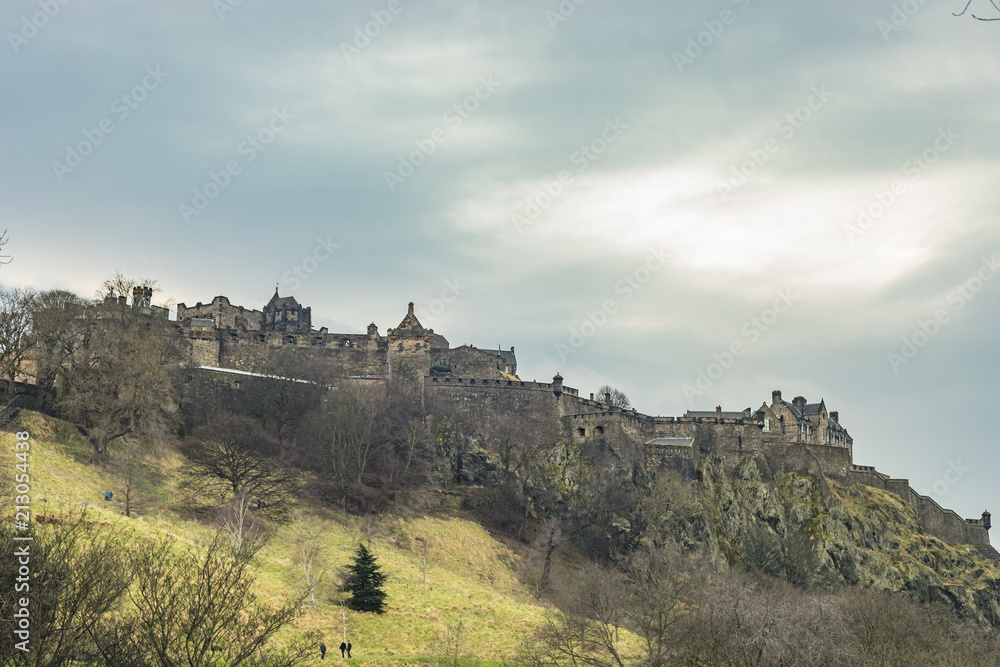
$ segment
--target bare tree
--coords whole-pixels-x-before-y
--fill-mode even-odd
[[[21,375],[25,375],[27,360],[36,347],[36,338],[31,315],[36,294],[31,290],[13,287],[0,286],[0,377],[11,384]]]
[[[9,240],[7,236],[7,229],[4,229],[2,233],[0,233],[0,249],[7,244]],[[9,264],[12,260],[12,256],[8,255],[0,254],[0,265],[4,265]]]
[[[190,463],[190,470],[200,478],[200,486],[206,494],[218,501],[226,501],[241,495],[254,503],[255,508],[270,518],[281,519],[287,513],[295,480],[294,475],[277,460],[278,444],[253,419],[230,414],[224,414],[194,432],[182,448]]]
[[[59,382],[65,385],[64,375],[70,371],[78,348],[83,344],[77,327],[73,326],[74,320],[83,316],[85,301],[74,293],[62,290],[52,290],[38,293],[33,301],[31,310],[32,328],[36,345],[33,373],[40,405],[46,408],[54,408],[57,402],[56,387]]]
[[[595,399],[601,402],[607,402],[611,407],[626,410],[632,407],[631,401],[625,393],[618,389],[606,384],[599,388]]]
[[[135,514],[144,510],[145,493],[150,482],[150,472],[146,469],[144,448],[137,442],[127,442],[107,464],[107,468],[117,476],[119,497],[123,500],[124,504],[122,510],[126,517],[131,517]]]
[[[0,543],[9,557],[0,560],[0,626],[6,641],[0,642],[0,660],[3,664],[41,666],[69,664],[76,651],[87,652],[93,648],[92,637],[98,627],[117,611],[132,580],[128,563],[127,535],[118,527],[109,527],[93,521],[85,512],[64,518],[55,531],[32,531],[32,541],[15,541],[14,527],[11,521],[0,524]],[[16,649],[18,622],[15,613],[22,609],[21,599],[27,600],[26,618],[30,619],[30,651]],[[18,570],[30,558],[30,580]]]
[[[96,450],[102,454],[109,445],[122,439],[134,437],[148,444],[155,444],[168,439],[177,407],[177,399],[171,373],[180,363],[180,339],[176,327],[165,318],[153,316],[123,300],[108,299],[88,306],[82,317],[72,319],[70,334],[74,339],[71,359],[63,364],[60,403],[70,417],[85,427]],[[104,284],[108,290],[125,289],[138,283],[118,275]]]
[[[620,630],[626,620],[627,590],[623,576],[612,568],[589,565],[579,576],[577,585],[567,593],[569,598],[564,604],[564,613],[560,619],[548,622],[525,644],[523,661],[532,666],[568,664],[595,667],[625,667]]]
[[[252,565],[255,552],[252,548],[237,551],[227,548],[225,535],[220,531],[208,546],[181,552],[174,549],[170,540],[162,539],[138,555],[135,561],[136,580],[133,592],[135,629],[152,658],[150,662],[166,667],[226,665],[234,667],[255,662],[255,657],[267,650],[271,638],[298,615],[306,596],[305,590],[275,606],[260,602],[255,591],[256,571]],[[305,641],[314,642],[310,635],[298,646],[284,653],[270,652],[265,662],[269,665],[293,665],[301,659]]]
[[[962,16],[969,11],[971,5],[974,0],[967,0],[966,6],[961,10],[963,11],[952,14],[957,17]],[[991,18],[984,18],[972,12],[971,16],[976,19],[982,21],[996,21],[1000,20],[1000,16]],[[990,4],[992,5],[993,9],[1000,13],[1000,4],[998,4],[997,0],[989,0]]]
[[[317,541],[316,535],[312,534],[300,541],[296,554],[296,563],[303,573],[310,602],[313,610],[317,609],[315,594],[317,587],[321,585],[326,571],[326,552],[322,545]]]
[[[237,492],[229,503],[220,510],[218,517],[219,524],[223,532],[228,536],[234,551],[241,553],[248,550],[255,552],[261,548],[269,539],[270,533],[264,522],[255,517],[251,509],[253,501],[249,494],[244,490]]]

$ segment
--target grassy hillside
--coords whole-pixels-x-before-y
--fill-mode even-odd
[[[316,595],[317,609],[308,606],[293,628],[279,636],[279,641],[299,630],[320,630],[331,652],[340,643],[345,623],[358,660],[383,662],[457,655],[496,662],[514,659],[521,640],[555,611],[530,596],[515,575],[524,560],[516,545],[506,544],[490,535],[482,526],[451,511],[429,511],[406,517],[388,516],[377,520],[363,519],[299,502],[290,522],[279,527],[259,557],[259,593],[266,600],[277,600],[290,594],[305,581],[296,557],[304,541],[313,535],[326,552],[326,577]],[[54,514],[78,510],[82,506],[121,529],[134,531],[137,538],[168,534],[180,544],[195,544],[209,539],[215,528],[204,522],[182,518],[181,459],[175,452],[147,462],[157,479],[145,489],[139,517],[124,518],[120,497],[120,477],[94,462],[92,448],[71,424],[23,410],[1,436],[13,470],[14,430],[27,430],[32,434],[31,461],[33,511],[37,523]],[[381,615],[354,612],[341,607],[336,570],[347,562],[360,540],[368,544],[388,575],[389,612]],[[103,502],[105,490],[115,490],[115,501]],[[427,565],[424,580],[425,542]]]

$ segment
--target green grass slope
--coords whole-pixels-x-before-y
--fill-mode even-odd
[[[258,590],[262,599],[276,601],[290,595],[305,582],[298,555],[305,542],[313,536],[325,553],[325,577],[315,593],[316,609],[309,604],[294,626],[283,631],[276,640],[283,643],[293,633],[318,629],[334,654],[346,628],[357,661],[379,663],[406,662],[459,657],[490,661],[514,660],[521,641],[555,611],[531,597],[515,576],[523,560],[515,545],[503,544],[475,522],[446,512],[364,519],[300,502],[288,523],[277,527],[268,545],[259,554]],[[85,508],[97,518],[142,538],[169,534],[179,545],[205,543],[215,531],[210,524],[184,518],[180,505],[181,459],[172,453],[149,463],[158,478],[144,490],[140,513],[134,518],[124,518],[116,474],[95,463],[90,445],[71,424],[23,410],[0,436],[10,471],[14,471],[14,430],[31,432],[30,468],[33,521],[44,524],[51,516]],[[345,565],[361,540],[372,550],[388,575],[388,612],[380,615],[350,611],[339,604],[343,596],[337,588],[338,569]],[[105,490],[115,490],[114,502],[103,502]]]

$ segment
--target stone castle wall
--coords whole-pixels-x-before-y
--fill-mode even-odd
[[[216,328],[259,331],[262,327],[263,321],[263,312],[232,305],[226,296],[216,296],[210,304],[197,303],[194,307],[186,307],[184,303],[177,304],[177,321],[182,322],[191,318],[199,318],[212,319],[215,323]]]
[[[605,435],[645,444],[656,438],[690,438],[691,446],[649,444],[646,455],[662,469],[672,469],[687,478],[693,478],[698,457],[707,452],[719,457],[729,469],[750,457],[764,457],[773,476],[788,472],[804,472],[888,490],[915,507],[927,532],[953,544],[989,544],[988,531],[982,520],[966,520],[912,490],[907,480],[895,480],[870,468],[852,465],[852,441],[837,421],[837,413],[827,413],[824,404],[813,404],[809,419],[801,417],[805,399],[798,397],[790,404],[774,391],[772,406],[764,405],[754,416],[743,419],[716,417],[655,417],[579,396],[578,390],[564,386],[558,375],[550,384],[510,379],[517,366],[510,366],[498,352],[470,347],[449,348],[446,340],[419,326],[411,308],[401,327],[381,337],[373,324],[367,334],[333,334],[325,331],[262,331],[264,313],[231,305],[226,297],[215,297],[211,304],[177,305],[178,324],[188,343],[191,364],[265,373],[300,371],[304,378],[366,378],[376,382],[397,376],[423,383],[424,390],[442,403],[474,415],[488,412],[534,424],[552,424],[570,443],[587,444],[605,441]],[[190,318],[211,319],[214,326],[201,326]],[[771,431],[762,431],[767,422]]]
[[[917,493],[909,484],[908,479],[894,479],[877,471],[874,467],[852,465],[847,476],[852,482],[890,491],[914,507],[920,517],[925,532],[951,544],[970,544],[985,545],[990,543],[988,530],[981,519],[965,519],[952,510],[943,508],[931,498]]]

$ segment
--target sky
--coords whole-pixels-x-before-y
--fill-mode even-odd
[[[344,333],[395,327],[413,301],[420,321],[457,345],[515,348],[521,378],[548,381],[557,372],[585,395],[606,383],[621,388],[645,414],[679,416],[689,409],[760,407],[775,389],[835,409],[854,439],[855,461],[899,478],[968,518],[1000,508],[997,400],[1000,275],[1000,20],[991,0],[854,0],[821,3],[633,0],[368,0],[353,2],[238,0],[6,0],[0,11],[0,213],[12,262],[0,268],[0,283],[40,289],[69,289],[90,298],[114,272],[158,281],[157,303],[193,303],[225,294],[234,303],[259,310],[278,289],[312,308],[314,326]]]

